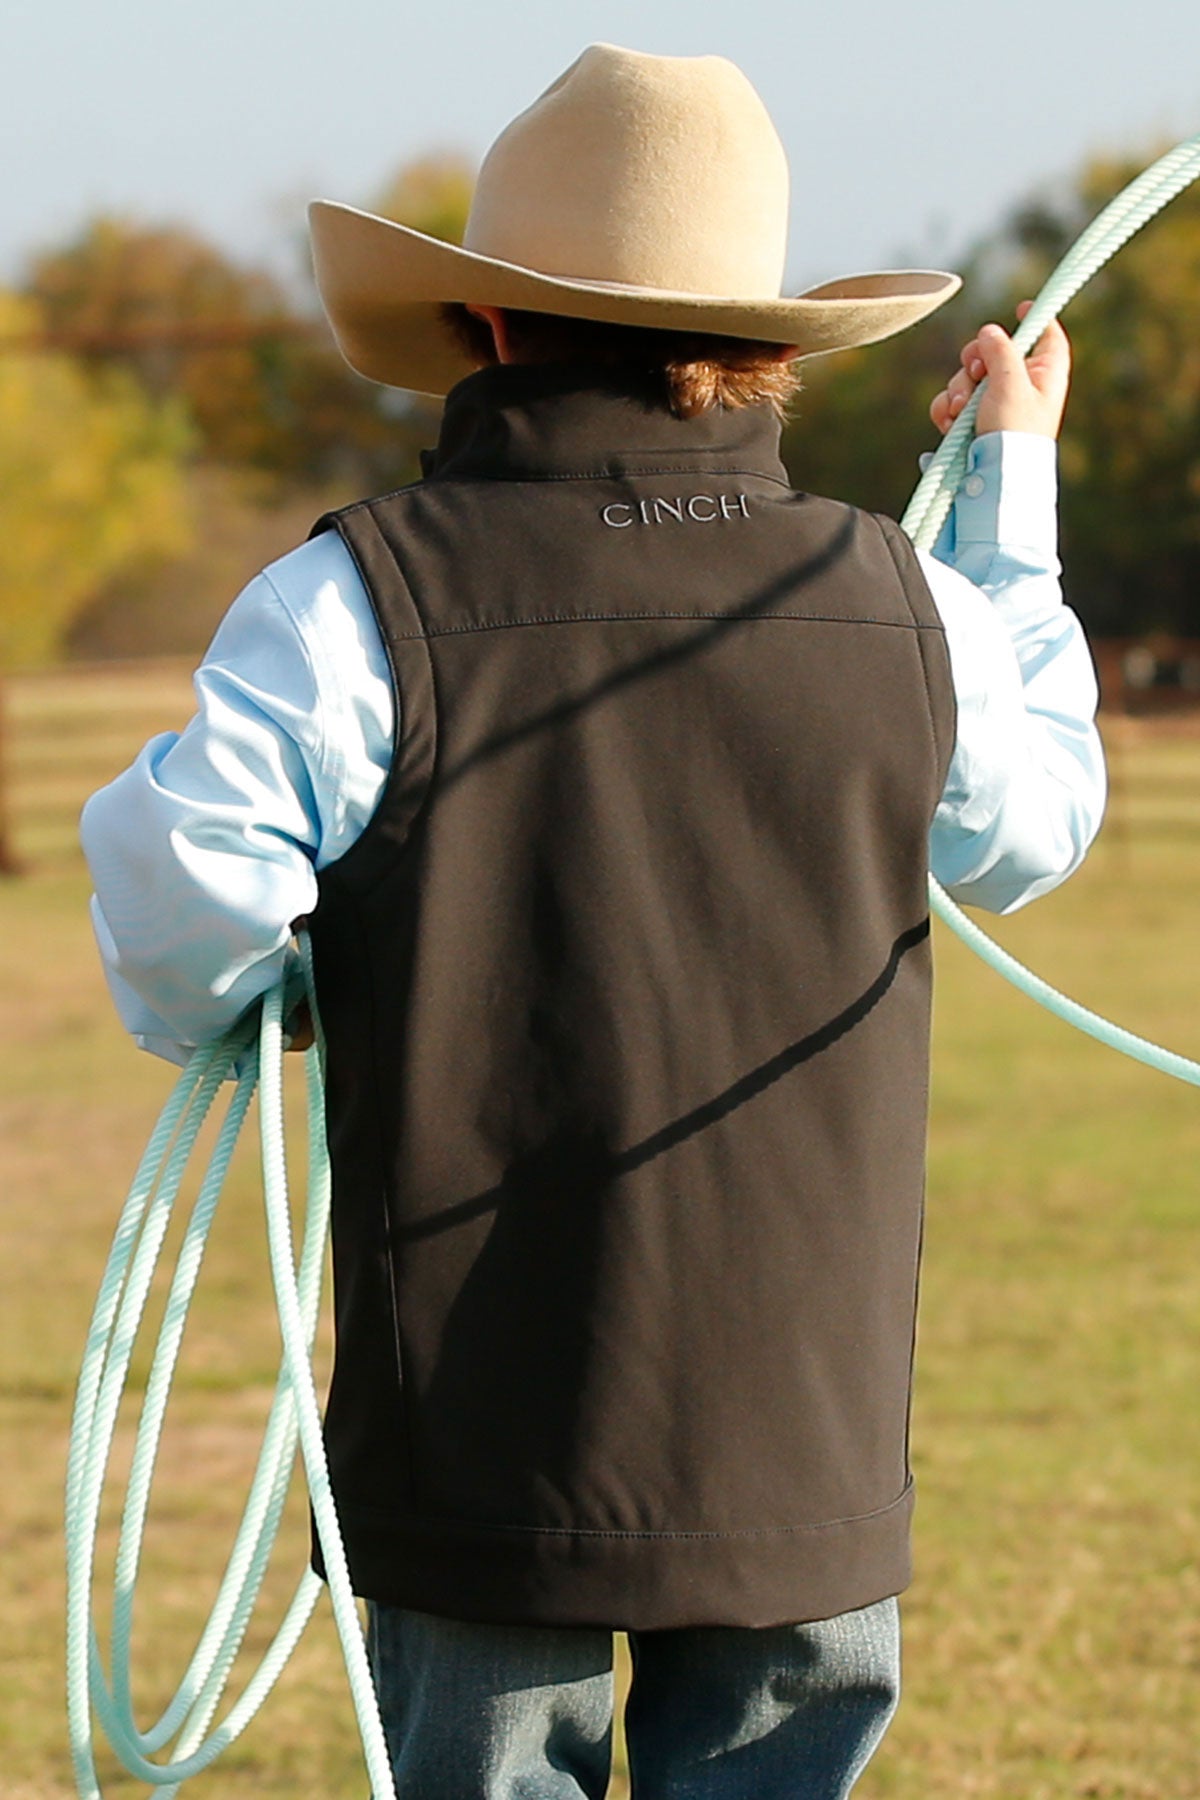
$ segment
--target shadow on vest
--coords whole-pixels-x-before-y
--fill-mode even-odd
[[[517,1207],[526,1197],[540,1196],[560,1210],[565,1170],[571,1174],[570,1189],[579,1192],[579,1170],[588,1170],[587,1186],[592,1192],[634,1171],[733,1113],[805,1062],[832,1046],[867,1017],[891,988],[905,954],[930,937],[929,918],[897,937],[882,972],[868,988],[838,1015],[747,1074],[721,1093],[623,1152],[613,1153],[603,1149],[594,1133],[591,1147],[568,1128],[509,1167],[504,1180],[485,1192],[441,1211],[434,1217],[395,1228],[396,1242],[415,1242],[455,1228],[491,1211],[500,1212],[506,1201]],[[462,1304],[469,1307],[469,1292],[463,1291]],[[494,1233],[483,1256],[493,1250]]]
[[[813,557],[740,604],[725,611],[680,643],[667,646],[609,674],[581,693],[569,697],[480,744],[436,776],[436,790],[441,795],[477,766],[542,731],[558,726],[633,683],[653,677],[675,664],[697,656],[720,640],[725,627],[757,617],[773,617],[772,607],[782,598],[815,581],[836,566],[851,550],[857,527],[857,515],[848,509],[844,521],[828,544]]]
[[[898,937],[877,979],[835,1017],[731,1084],[726,1090],[623,1151],[612,1151],[593,1121],[563,1122],[549,1139],[515,1161],[495,1188],[397,1233],[399,1254],[421,1254],[419,1243],[493,1212],[493,1222],[444,1318],[414,1418],[421,1504],[465,1517],[502,1522],[533,1519],[564,1529],[570,1519],[611,1517],[595,1485],[621,1487],[625,1476],[609,1456],[656,1469],[659,1454],[638,1441],[664,1430],[662,1397],[640,1389],[636,1348],[628,1359],[617,1343],[645,1338],[645,1312],[627,1313],[610,1288],[613,1233],[622,1241],[620,1256],[637,1264],[638,1198],[616,1184],[717,1124],[845,1037],[875,1009],[892,987],[906,955],[929,939],[927,919]],[[686,1270],[658,1270],[656,1291],[668,1309],[674,1280],[687,1281]],[[595,1391],[598,1334],[606,1344],[605,1399]],[[656,1516],[678,1516],[685,1503],[660,1496],[651,1507]],[[657,1265],[664,1241],[650,1224],[645,1251]],[[612,1366],[626,1373],[617,1379],[624,1401],[609,1392]],[[612,1437],[614,1403],[629,1425]],[[692,1342],[700,1364],[709,1353],[702,1342]],[[597,1455],[593,1431],[611,1448]]]

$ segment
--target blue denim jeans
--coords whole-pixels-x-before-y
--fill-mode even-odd
[[[712,1627],[630,1633],[633,1679],[626,1710],[626,1736],[633,1800],[844,1800],[877,1746],[896,1707],[899,1690],[899,1615],[895,1599],[818,1623],[755,1629]],[[609,1782],[613,1707],[613,1636],[605,1630],[466,1623],[372,1603],[368,1609],[368,1646],[400,1800],[603,1800]]]

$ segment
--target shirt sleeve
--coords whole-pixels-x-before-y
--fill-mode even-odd
[[[1063,602],[1056,542],[1055,444],[1048,437],[996,432],[975,441],[967,477],[934,556],[918,553],[946,631],[958,711],[956,745],[930,836],[930,869],[955,899],[998,913],[1009,913],[1059,884],[1080,864],[1099,827],[1107,794],[1103,753],[1094,721],[1098,695],[1094,670],[1080,622]]]
[[[149,742],[129,769],[87,802],[80,831],[95,888],[91,914],[109,985],[122,1020],[141,1046],[178,1061],[226,1028],[282,974],[294,921],[315,905],[318,870],[350,848],[374,811],[392,756],[394,705],[386,658],[362,583],[340,538],[327,532],[254,578],[229,610],[195,678],[197,712],[182,733],[164,733]]]

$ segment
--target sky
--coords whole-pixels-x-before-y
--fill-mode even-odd
[[[303,254],[305,201],[317,193],[365,207],[402,162],[440,148],[479,158],[507,121],[531,102],[589,41],[603,40],[661,54],[727,54],[743,67],[766,101],[790,155],[793,188],[788,287],[904,262],[948,268],[1023,199],[1064,185],[1093,152],[1117,152],[1144,159],[1200,129],[1200,7],[1192,0],[1146,0],[1136,8],[1109,0],[1010,0],[1002,7],[940,0],[824,0],[529,0],[506,6],[481,0],[333,0],[0,0],[0,164],[9,172],[0,206],[0,281],[14,281],[33,250],[65,239],[95,212],[190,224],[242,259],[289,271]]]

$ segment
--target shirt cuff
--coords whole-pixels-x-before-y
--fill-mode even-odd
[[[1030,551],[1038,561],[1049,561],[1057,556],[1057,445],[1055,439],[1030,433],[994,432],[975,439],[968,454],[967,473],[955,499],[955,541],[960,552],[972,545],[998,545]]]

